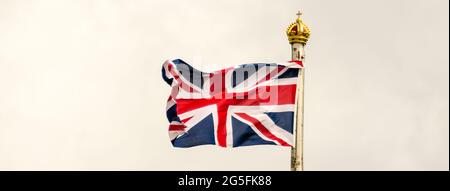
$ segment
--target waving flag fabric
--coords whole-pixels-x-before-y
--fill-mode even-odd
[[[167,104],[166,110],[169,123],[169,137],[174,147],[191,147],[201,145],[217,145],[223,147],[234,147],[267,144],[286,146],[294,145],[293,129],[297,79],[298,73],[302,68],[301,62],[275,63],[266,63],[246,64],[209,73],[197,70],[180,59],[166,61],[163,65],[162,74],[163,78],[172,88]]]

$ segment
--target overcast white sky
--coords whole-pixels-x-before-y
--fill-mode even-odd
[[[295,20],[297,9],[304,12],[303,18],[313,32],[306,49],[305,142],[305,170],[449,170],[449,0],[288,0],[284,1],[258,0],[194,0],[184,1],[164,0],[146,1],[82,0],[78,1],[60,0],[27,1],[0,0],[0,170],[289,170],[290,149],[272,146],[259,146],[231,149],[205,146],[188,149],[173,149],[168,139],[165,102],[170,90],[161,78],[160,70],[164,59],[182,58],[198,68],[206,71],[244,63],[285,61],[290,59],[290,49],[285,34],[286,27]]]

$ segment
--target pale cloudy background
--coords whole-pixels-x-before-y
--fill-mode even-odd
[[[295,14],[300,8],[304,13],[304,20],[313,31],[307,50],[307,65],[305,129],[305,170],[449,170],[449,0],[289,0],[284,1],[262,0],[201,0],[179,1],[170,0],[148,1],[91,1],[48,0],[36,1],[0,0],[0,170],[289,170],[289,148],[263,146],[229,149],[207,146],[185,149],[173,149],[168,140],[165,101],[171,89],[161,79],[160,68],[165,59],[182,58],[199,68],[210,70],[244,63],[286,61],[291,56],[284,29],[295,19]]]

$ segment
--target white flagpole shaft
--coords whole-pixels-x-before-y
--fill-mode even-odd
[[[295,141],[294,145],[291,149],[291,171],[303,171],[303,129],[304,93],[304,68],[302,68],[298,75],[298,80],[299,80],[296,93],[296,105],[295,126],[294,131]],[[297,60],[304,61],[304,45],[300,43],[294,43],[291,45],[292,53],[292,60]]]

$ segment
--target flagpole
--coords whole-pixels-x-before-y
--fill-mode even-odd
[[[296,95],[295,123],[294,133],[295,139],[294,145],[291,148],[291,171],[304,171],[303,158],[303,153],[304,117],[304,86],[305,72],[303,67],[298,74],[298,79],[299,81],[297,86]],[[297,14],[298,17],[295,23],[291,24],[288,28],[287,33],[289,41],[291,45],[291,57],[292,61],[300,61],[303,65],[305,56],[304,48],[308,39],[310,35],[310,31],[308,27],[303,23],[300,17],[303,13],[299,12]]]

